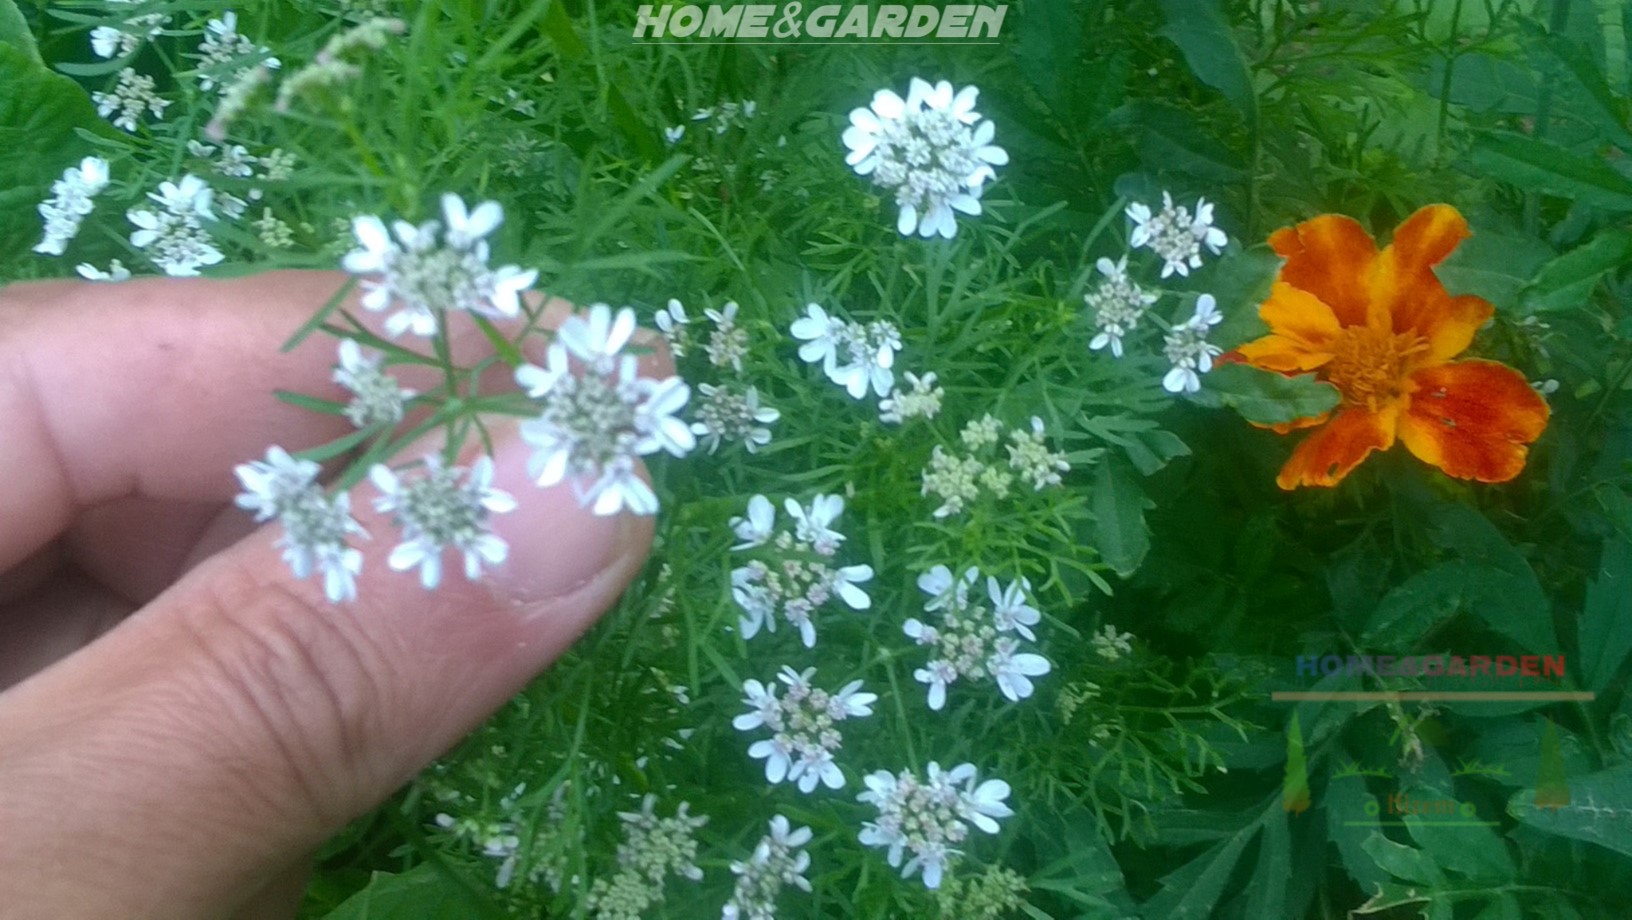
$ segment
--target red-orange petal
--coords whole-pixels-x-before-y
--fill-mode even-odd
[[[1516,477],[1525,464],[1529,445],[1543,432],[1549,417],[1549,407],[1518,372],[1496,361],[1470,360],[1420,369],[1407,378],[1411,393],[1409,405],[1399,422],[1400,439],[1415,456],[1455,477],[1486,482],[1502,482]]]
[[[1370,291],[1368,280],[1377,252],[1376,245],[1360,224],[1348,216],[1329,214],[1316,217],[1292,227],[1276,231],[1268,238],[1272,248],[1286,260],[1277,279],[1310,293],[1329,306],[1342,325],[1353,326],[1366,324]]]
[[[1449,205],[1431,205],[1418,210],[1397,228],[1393,241],[1378,257],[1371,282],[1372,300],[1391,315],[1393,332],[1412,332],[1428,341],[1429,350],[1422,360],[1434,365],[1446,361],[1467,348],[1479,328],[1494,312],[1490,303],[1471,295],[1451,297],[1432,268],[1447,257],[1471,233],[1463,216]]]
[[[1277,477],[1277,484],[1286,491],[1302,486],[1335,486],[1374,450],[1386,450],[1394,444],[1398,406],[1390,402],[1375,411],[1358,406],[1349,406],[1342,409],[1323,426],[1314,431],[1297,446]]]

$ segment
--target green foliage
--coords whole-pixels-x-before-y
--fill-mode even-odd
[[[334,268],[359,213],[422,222],[445,190],[505,205],[494,260],[540,269],[543,290],[575,303],[633,304],[645,325],[673,297],[691,315],[677,367],[693,387],[750,383],[782,416],[757,452],[735,444],[650,468],[662,504],[653,561],[616,608],[544,676],[397,798],[324,849],[305,917],[584,916],[587,888],[616,874],[626,821],[646,794],[711,818],[697,833],[703,882],[670,878],[651,917],[716,917],[773,813],[813,829],[811,893],[785,891],[778,917],[937,917],[956,910],[856,838],[873,811],[856,800],[865,772],[972,762],[1012,786],[1015,816],[963,842],[947,888],[968,896],[1004,868],[1023,883],[1007,916],[1050,918],[1612,917],[1632,895],[1632,776],[1632,316],[1631,15],[1612,2],[1036,0],[1011,3],[999,45],[633,45],[633,6],[593,2],[249,2],[237,7],[241,27],[283,62],[226,136],[260,158],[282,150],[298,164],[288,179],[230,176],[190,148],[220,101],[192,73],[210,10],[195,2],[151,5],[174,18],[132,57],[103,61],[86,51],[87,30],[130,13],[98,0],[31,7],[0,3],[0,271],[8,278],[69,274],[80,260],[153,270],[126,217],[160,182],[193,172],[283,227],[287,238],[246,221],[214,224],[224,275],[277,267]],[[1337,488],[1282,493],[1274,474],[1307,431],[1264,430],[1339,409],[1341,393],[1314,373],[1289,377],[1222,362],[1187,396],[1163,391],[1164,337],[1209,292],[1226,318],[1208,341],[1229,350],[1268,331],[1257,313],[1283,263],[1263,241],[1272,230],[1323,213],[1348,213],[1381,237],[1422,204],[1456,204],[1474,231],[1436,271],[1451,293],[1488,298],[1497,314],[1460,357],[1504,361],[1546,393],[1552,418],[1518,479],[1498,485],[1451,480],[1397,445],[1372,455]],[[973,86],[1011,159],[952,241],[900,237],[893,199],[843,164],[846,113],[915,75]],[[731,525],[753,495],[803,500],[845,494],[843,562],[873,567],[869,611],[824,610],[817,651],[788,634],[738,636]],[[1017,704],[987,685],[954,684],[944,711],[930,711],[915,673],[927,654],[902,632],[925,602],[914,579],[935,564],[1029,582],[1050,672]],[[771,681],[782,664],[816,667],[823,688],[859,679],[880,696],[875,715],[843,733],[844,790],[800,794],[769,783],[730,718],[743,711],[743,680]],[[533,411],[513,394],[473,390],[523,360],[529,335],[497,321],[480,325],[496,356],[481,368],[455,368],[422,341],[366,335],[338,292],[290,342],[351,334],[400,362],[450,370],[421,424],[300,446],[307,457],[352,459],[342,487],[422,433],[484,438],[483,416]],[[1298,656],[1566,655],[1563,690],[1595,694],[1570,702],[1275,701],[1271,692],[1463,689],[1446,678],[1296,673]],[[935,373],[944,392],[938,415],[890,424],[800,360],[788,327],[812,301],[857,322],[892,321],[904,340],[894,372]],[[1034,416],[1069,467],[1057,488],[986,487],[959,513],[936,518],[923,473],[939,450],[1000,470]],[[1190,209],[1204,196],[1231,242],[1188,274],[1156,281],[1163,260],[1129,246],[1129,204],[1158,205],[1165,190]],[[89,153],[114,162],[112,186],[63,260],[31,255],[50,182]],[[371,8],[404,19],[405,32],[355,60],[358,77],[274,104],[279,86]],[[1128,274],[1162,296],[1125,336],[1126,355],[1092,349],[1097,259],[1130,254]],[[157,77],[172,107],[130,133],[109,128],[88,99],[128,64]],[[738,304],[742,371],[709,359],[713,320],[728,301]],[[1477,822],[1367,813],[1399,795],[1474,809]],[[968,450],[961,433],[989,413],[1009,440]],[[335,415],[335,400],[285,392],[283,402]],[[1534,805],[1541,780],[1569,803]]]

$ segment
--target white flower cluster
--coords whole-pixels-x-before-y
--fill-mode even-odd
[[[977,770],[972,763],[963,763],[946,772],[932,760],[922,780],[910,770],[893,775],[882,770],[864,777],[868,789],[857,797],[860,801],[877,806],[879,818],[865,823],[859,839],[864,845],[888,848],[887,860],[892,867],[901,867],[904,879],[921,870],[925,886],[931,889],[939,887],[946,866],[968,836],[971,823],[982,832],[997,833],[997,820],[1014,814],[1005,803],[1012,789],[1002,780],[990,779],[977,785]],[[908,850],[912,854],[903,867],[903,857]]]
[[[702,870],[696,865],[697,847],[694,831],[708,822],[706,817],[688,815],[689,803],[681,802],[674,817],[658,818],[655,813],[656,796],[649,794],[643,798],[641,812],[619,812],[624,825],[625,840],[617,847],[618,870],[611,878],[597,878],[591,886],[584,902],[589,914],[597,920],[645,920],[664,899],[664,881],[670,873],[695,881],[702,879]]]
[[[740,441],[750,453],[769,443],[773,434],[766,426],[780,420],[780,411],[761,404],[757,387],[739,382],[718,384],[703,383],[698,388],[702,398],[697,407],[697,421],[691,424],[692,433],[702,439],[712,455],[723,441]],[[711,366],[741,375],[748,346],[748,331],[737,324],[738,303],[728,301],[721,310],[705,309],[705,316],[715,324],[704,349]],[[684,355],[690,342],[688,326],[691,322],[681,302],[672,298],[665,308],[657,312],[655,321],[676,359]]]
[[[99,157],[85,157],[77,167],[70,167],[51,185],[51,197],[39,204],[37,209],[43,221],[43,239],[32,248],[34,252],[47,255],[62,255],[67,243],[77,236],[82,220],[94,210],[93,198],[105,189],[110,179],[109,164]]]
[[[777,897],[783,885],[792,885],[807,892],[812,890],[811,884],[803,875],[810,865],[810,855],[802,849],[814,837],[809,827],[793,829],[786,816],[776,815],[770,821],[770,833],[761,838],[748,862],[733,861],[730,866],[732,873],[738,876],[732,898],[723,908],[721,920],[775,920],[775,906]]]
[[[895,355],[902,347],[899,329],[887,320],[876,320],[867,324],[845,320],[829,314],[819,304],[811,303],[806,306],[806,316],[797,319],[791,326],[792,336],[803,341],[799,349],[800,358],[811,365],[820,362],[830,381],[845,388],[853,399],[863,399],[870,389],[881,397],[888,396],[894,385],[893,367]]]
[[[363,306],[372,311],[383,311],[400,302],[401,308],[386,320],[386,332],[394,337],[406,331],[425,337],[437,333],[441,313],[458,310],[505,318],[515,317],[520,312],[520,294],[534,283],[538,272],[509,265],[495,269],[489,266],[489,247],[485,238],[503,222],[503,210],[497,202],[484,202],[471,211],[457,195],[445,194],[441,201],[446,230],[435,219],[416,226],[399,220],[392,225],[395,240],[379,217],[367,215],[354,218],[353,231],[361,247],[344,256],[344,269],[354,274],[378,274],[380,278],[364,280]]]
[[[712,455],[723,440],[742,442],[746,450],[751,453],[770,442],[773,434],[764,426],[780,420],[780,411],[760,404],[760,398],[756,387],[727,384],[717,386],[705,383],[698,386],[702,397],[697,408],[697,421],[691,424],[691,431],[703,440]]]
[[[624,307],[614,316],[608,304],[594,304],[587,317],[573,316],[563,323],[547,353],[547,368],[528,364],[516,370],[516,380],[528,395],[545,403],[541,415],[522,424],[521,436],[536,448],[528,469],[540,487],[550,487],[571,476],[578,500],[598,515],[615,515],[625,508],[642,516],[657,512],[658,498],[637,472],[637,458],[662,451],[681,458],[697,445],[691,429],[675,415],[687,404],[691,389],[676,375],[659,380],[640,376],[636,357],[621,353],[635,331],[635,311]]]
[[[237,14],[227,9],[219,19],[212,18],[207,21],[206,33],[199,46],[199,59],[198,76],[200,88],[205,91],[217,90],[224,94],[231,83],[240,78],[243,73],[257,65],[271,69],[278,69],[281,65],[277,58],[270,56],[270,51],[237,31]]]
[[[1163,378],[1163,387],[1170,392],[1197,392],[1200,388],[1199,374],[1209,372],[1212,367],[1212,359],[1221,353],[1222,348],[1207,341],[1207,335],[1211,327],[1221,322],[1223,317],[1217,310],[1215,298],[1210,294],[1203,294],[1197,299],[1193,315],[1184,321],[1173,326],[1164,337],[1164,355],[1174,365]]]
[[[913,617],[907,620],[902,630],[919,645],[931,647],[931,657],[926,667],[914,671],[914,678],[928,685],[928,706],[935,711],[944,707],[948,685],[960,679],[994,680],[1003,696],[1013,702],[1030,696],[1034,688],[1030,678],[1048,673],[1051,666],[1045,657],[1020,650],[1020,638],[1036,641],[1032,627],[1041,620],[1041,613],[1027,602],[1031,584],[1024,578],[1003,587],[995,577],[987,576],[988,607],[969,593],[981,573],[971,566],[956,580],[946,566],[938,565],[918,577],[917,584],[929,597],[924,608],[926,612],[940,611],[940,625],[931,625]]]
[[[1204,244],[1213,255],[1221,253],[1228,240],[1223,230],[1213,226],[1213,206],[1203,198],[1198,200],[1194,217],[1185,206],[1175,206],[1170,193],[1163,191],[1163,209],[1153,213],[1149,206],[1137,202],[1127,206],[1126,215],[1136,224],[1128,241],[1133,248],[1148,247],[1165,261],[1160,277],[1165,279],[1174,273],[1186,277],[1190,270],[1202,267],[1201,249]]]
[[[732,726],[744,732],[766,728],[773,732],[772,738],[754,742],[749,748],[750,757],[764,760],[767,783],[778,784],[785,780],[796,783],[800,793],[811,793],[819,783],[830,789],[841,789],[846,779],[833,758],[842,743],[842,736],[835,723],[872,714],[872,705],[878,698],[876,694],[861,691],[862,681],[854,680],[832,694],[809,683],[816,670],[810,667],[799,673],[784,665],[777,678],[787,688],[779,698],[777,684],[750,679],[743,683],[744,700],[751,710],[734,718]]]
[[[874,184],[892,191],[899,209],[897,229],[903,235],[955,237],[957,227],[954,211],[976,216],[982,212],[980,198],[987,180],[995,178],[993,167],[1008,163],[1008,153],[992,143],[996,127],[974,110],[978,89],[970,85],[954,93],[952,83],[943,80],[933,85],[920,78],[912,78],[906,100],[890,90],[878,90],[869,106],[852,110],[842,141],[849,150],[846,161],[859,175],[870,176]]]
[[[405,538],[388,556],[388,566],[396,572],[419,567],[423,587],[431,591],[440,585],[443,549],[448,546],[463,553],[465,578],[471,582],[479,579],[483,562],[492,567],[504,562],[509,551],[505,541],[488,531],[491,514],[512,512],[518,505],[509,493],[492,488],[494,465],[490,456],[481,456],[468,471],[468,480],[461,482],[467,471],[462,468],[445,468],[439,456],[430,453],[423,458],[423,472],[412,478],[400,477],[383,463],[374,465],[368,477],[380,494],[373,504],[378,512],[392,513]]]
[[[1129,278],[1126,271],[1127,259],[1125,255],[1115,264],[1107,258],[1100,258],[1095,266],[1104,277],[1094,290],[1084,295],[1084,301],[1093,311],[1098,332],[1090,343],[1090,350],[1100,350],[1108,345],[1116,358],[1123,357],[1123,338],[1133,330],[1150,306],[1158,300],[1158,295],[1145,290]]]
[[[1133,637],[1131,633],[1119,633],[1111,624],[1106,624],[1097,632],[1092,635],[1091,644],[1098,655],[1108,661],[1115,661],[1132,652],[1131,641]]]
[[[344,492],[330,498],[316,481],[321,467],[313,461],[295,459],[280,447],[269,447],[266,459],[236,466],[235,473],[245,491],[236,498],[237,506],[254,512],[257,523],[277,518],[285,531],[277,543],[284,548],[283,558],[298,578],[304,579],[315,571],[322,571],[326,596],[334,602],[355,598],[355,577],[361,572],[362,552],[348,545],[350,535],[367,536],[350,513],[350,496]]]
[[[1044,424],[1039,417],[1032,417],[1029,430],[1015,428],[1008,431],[1007,468],[1000,467],[994,459],[983,459],[1002,438],[1003,424],[990,414],[966,424],[959,437],[970,453],[960,456],[937,444],[932,451],[929,465],[922,473],[921,495],[940,497],[942,503],[932,514],[937,519],[960,514],[985,492],[999,500],[1007,498],[1016,476],[1037,490],[1062,484],[1061,474],[1071,469],[1063,454],[1047,450]]]
[[[205,229],[203,222],[216,220],[212,208],[214,193],[208,184],[196,176],[187,173],[179,182],[162,182],[157,192],[148,193],[148,198],[159,205],[159,209],[130,209],[126,216],[137,228],[130,237],[133,246],[146,251],[149,259],[167,275],[183,277],[197,276],[199,268],[220,263],[224,256]]]
[[[763,628],[774,633],[779,617],[798,629],[805,647],[815,647],[816,632],[812,614],[835,595],[853,610],[869,609],[872,600],[858,585],[871,579],[874,573],[869,565],[833,566],[829,564],[845,537],[830,527],[844,510],[844,498],[834,495],[817,495],[807,508],[789,497],[783,505],[793,526],[778,529],[775,509],[764,495],[751,497],[745,518],[733,517],[730,522],[740,542],[732,550],[767,548],[769,559],[755,559],[731,572],[732,596],[743,612],[738,622],[742,637],[749,640]]]
[[[132,67],[125,67],[120,72],[112,92],[94,92],[91,97],[101,116],[110,119],[115,126],[134,133],[144,112],[150,114],[155,118],[162,118],[163,112],[170,102],[157,95],[155,78],[136,72]]]
[[[468,471],[462,467],[444,468],[439,456],[427,456],[422,474],[404,478],[382,465],[373,466],[369,478],[380,494],[373,502],[377,511],[393,513],[404,538],[388,557],[388,566],[397,571],[420,567],[422,583],[428,590],[440,584],[442,551],[449,546],[464,552],[466,579],[478,579],[482,563],[499,564],[507,555],[507,544],[488,530],[490,514],[513,510],[515,502],[507,493],[491,488],[492,460],[484,455]],[[285,531],[278,544],[285,547],[284,558],[298,579],[319,570],[324,576],[326,597],[335,603],[356,597],[355,577],[362,571],[363,553],[348,544],[350,536],[369,537],[350,513],[350,493],[328,496],[316,481],[320,468],[316,462],[295,459],[279,446],[269,447],[266,459],[236,466],[235,473],[245,491],[235,499],[238,506],[255,512],[257,522],[278,518]]]
[[[1148,205],[1137,202],[1126,207],[1126,216],[1135,223],[1128,241],[1133,248],[1148,247],[1164,260],[1161,277],[1187,276],[1192,269],[1201,268],[1203,247],[1217,256],[1229,242],[1226,233],[1213,225],[1213,205],[1199,198],[1194,215],[1184,206],[1175,205],[1170,192],[1163,191],[1163,207],[1154,213]],[[1126,254],[1116,262],[1101,257],[1095,265],[1103,277],[1093,290],[1083,295],[1097,329],[1088,347],[1095,351],[1109,347],[1114,357],[1124,356],[1124,342],[1160,295],[1142,287],[1128,276]],[[1200,388],[1200,375],[1209,372],[1221,348],[1206,341],[1211,328],[1222,321],[1213,295],[1204,293],[1198,296],[1192,316],[1170,326],[1164,333],[1164,355],[1172,366],[1162,379],[1163,388],[1172,393],[1197,392]]]
[[[399,387],[395,378],[381,370],[383,356],[376,352],[363,349],[353,340],[345,339],[339,345],[339,364],[332,378],[354,394],[344,414],[358,429],[383,424],[394,424],[402,420],[406,402],[416,395],[415,391]]]
[[[940,412],[944,390],[936,384],[936,373],[930,372],[921,377],[911,372],[905,372],[905,377],[910,390],[897,389],[879,403],[880,421],[891,424],[899,424],[908,419],[918,417],[932,419]]]
[[[116,25],[101,25],[91,30],[90,39],[93,51],[97,56],[105,59],[132,54],[144,39],[158,36],[169,18],[168,14],[155,12],[125,18]],[[141,0],[106,0],[109,7],[114,9],[143,2]]]

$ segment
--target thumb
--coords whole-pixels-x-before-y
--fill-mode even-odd
[[[7,892],[7,917],[216,917],[228,912],[285,866],[384,798],[521,688],[612,604],[638,571],[651,544],[651,521],[629,516],[593,517],[564,485],[540,492],[525,476],[527,447],[512,429],[495,432],[495,487],[515,494],[520,507],[493,520],[493,532],[509,542],[509,559],[480,583],[466,583],[454,564],[439,591],[425,592],[413,572],[393,573],[385,565],[394,532],[390,521],[370,511],[371,485],[359,486],[352,510],[372,535],[354,603],[329,605],[320,579],[294,580],[274,547],[275,526],[263,528],[197,566],[165,593],[97,642],[0,696],[0,842],[0,883]]]

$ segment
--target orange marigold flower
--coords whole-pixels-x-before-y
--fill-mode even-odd
[[[1323,215],[1271,234],[1270,245],[1286,260],[1259,314],[1272,333],[1238,348],[1229,357],[1261,369],[1290,374],[1310,372],[1339,389],[1342,401],[1334,411],[1276,427],[1283,433],[1299,428],[1316,428],[1296,448],[1276,479],[1281,488],[1335,485],[1373,451],[1390,449],[1398,437],[1415,456],[1455,477],[1490,482],[1512,480],[1523,468],[1529,446],[1545,428],[1550,410],[1521,374],[1501,363],[1483,360],[1451,361],[1469,346],[1477,330],[1494,312],[1490,303],[1476,296],[1450,296],[1432,269],[1470,235],[1466,221],[1455,208],[1441,204],[1422,208],[1399,225],[1390,244],[1380,251],[1359,223],[1343,215]]]

